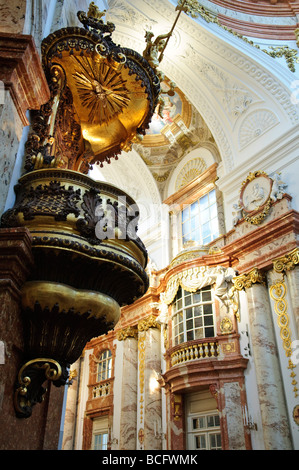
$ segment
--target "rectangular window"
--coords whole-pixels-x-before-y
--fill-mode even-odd
[[[91,449],[94,450],[107,450],[108,448],[108,416],[104,416],[97,418],[93,419],[92,440]]]
[[[183,245],[192,240],[197,242],[202,245],[207,244],[219,236],[218,217],[217,211],[216,192],[214,189],[193,203],[189,205],[182,210],[182,235]]]
[[[96,434],[94,435],[94,439],[93,450],[107,450],[108,440],[108,433],[104,433],[100,434]]]
[[[173,315],[172,319],[173,323],[173,329],[174,345],[177,345],[187,341],[190,341],[214,336],[214,322],[213,301],[212,297],[211,286],[207,286],[196,292],[191,293],[180,288],[179,289],[175,298],[173,306]]]
[[[106,350],[101,354],[99,359],[98,361],[97,378],[97,382],[100,382],[107,379],[111,378],[112,364],[112,354],[110,350]]]
[[[221,438],[220,423],[219,414],[213,414],[201,414],[188,418],[188,449],[205,450],[222,450],[221,442]]]

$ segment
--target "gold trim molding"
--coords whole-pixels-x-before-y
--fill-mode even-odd
[[[278,273],[283,273],[283,272],[291,270],[295,268],[295,266],[299,264],[299,248],[295,248],[294,250],[282,257],[273,260],[273,266],[274,270]]]
[[[274,310],[277,316],[277,322],[280,329],[280,335],[285,353],[289,359],[288,364],[288,369],[291,370],[290,376],[292,380],[293,391],[296,399],[298,396],[298,389],[297,387],[298,383],[295,379],[296,375],[294,371],[295,366],[290,358],[291,358],[292,354],[291,339],[291,332],[289,326],[288,306],[286,298],[287,290],[287,286],[283,280],[278,282],[270,287],[270,294],[271,298],[274,302]]]
[[[255,268],[253,268],[249,273],[245,273],[234,278],[233,279],[234,287],[239,291],[240,291],[247,288],[252,287],[253,284],[259,284],[266,285],[266,280],[265,276],[259,269]]]

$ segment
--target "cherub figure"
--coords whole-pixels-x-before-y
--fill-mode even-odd
[[[277,199],[281,199],[284,193],[287,186],[281,179],[279,173],[275,173],[272,179],[273,181],[272,188],[270,196],[271,199],[274,203]]]
[[[239,202],[238,204],[233,204],[233,213],[232,211],[233,219],[233,224],[234,226],[237,225],[238,221],[242,219],[243,217],[243,211],[241,206]]]

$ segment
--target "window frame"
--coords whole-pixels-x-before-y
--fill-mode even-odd
[[[112,352],[110,349],[106,349],[101,352],[97,361],[96,379],[96,383],[100,383],[101,382],[110,380],[112,376],[112,358],[113,360]],[[102,356],[107,355],[104,357]],[[106,364],[105,366],[103,365]]]
[[[172,342],[173,346],[178,346],[181,344],[191,341],[197,340],[199,341],[215,337],[216,325],[216,315],[214,298],[212,285],[208,285],[199,289],[195,292],[190,292],[185,290],[180,286],[177,292],[174,300],[172,304]],[[203,300],[202,293],[210,293],[210,300]],[[213,328],[213,334],[207,335],[207,330]],[[200,294],[200,301],[192,302],[196,297]],[[186,299],[191,298],[191,303],[186,306]],[[212,323],[210,324],[206,323],[207,318],[212,319]],[[182,318],[182,321],[177,321],[180,314]],[[211,314],[207,307],[207,306],[211,306]],[[193,328],[187,328],[191,325],[191,320],[193,324]],[[200,336],[200,331],[204,331],[204,334]],[[193,338],[188,333],[193,332]],[[181,297],[177,297],[181,291]],[[206,315],[204,312],[206,306]],[[181,307],[179,306],[181,300]],[[196,313],[200,313],[197,316]]]
[[[191,414],[187,418],[187,444],[188,450],[222,450],[222,440],[221,425],[219,413],[215,410],[207,410],[207,411]],[[206,443],[205,448],[201,448],[196,446],[196,438],[204,437]],[[210,438],[214,436],[220,437],[220,446],[216,444],[216,448],[212,447],[211,449],[211,443]],[[195,420],[199,420],[201,419],[205,419],[206,425],[201,427],[195,428],[192,425]],[[207,418],[211,418],[217,417],[219,423],[213,426],[208,426],[207,422]]]
[[[180,212],[180,234],[181,242],[183,247],[189,242],[193,241],[201,245],[207,245],[220,236],[219,222],[219,218],[216,187],[210,189],[193,200],[183,205]],[[209,226],[208,235],[204,236],[204,226],[208,224]],[[211,216],[211,211],[213,207],[216,209],[216,215]],[[208,199],[208,204],[200,208],[206,198]],[[207,210],[209,214],[207,219],[203,221],[205,211],[207,215]],[[217,230],[212,229],[212,223],[217,224]],[[184,219],[184,215],[188,210],[189,216]],[[189,229],[184,234],[184,226],[185,228],[189,225]],[[194,233],[198,233],[198,237],[191,238]],[[211,203],[211,193],[213,193],[213,199]],[[190,238],[184,240],[189,234]],[[195,225],[192,230],[192,224],[196,224]],[[194,211],[192,216],[192,210]]]

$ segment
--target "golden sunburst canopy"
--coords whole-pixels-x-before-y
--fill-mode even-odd
[[[42,44],[43,65],[51,91],[51,99],[40,111],[37,121],[37,133],[35,128],[27,146],[26,169],[30,171],[51,166],[69,169],[86,173],[92,164],[107,161],[116,156],[123,150],[128,150],[134,141],[144,134],[150,123],[160,92],[160,82],[155,72],[144,58],[133,50],[116,46],[111,36],[115,26],[111,23],[105,24],[102,19],[86,16],[84,12],[79,12],[78,16],[85,28],[75,27],[63,28],[47,37]]]

